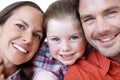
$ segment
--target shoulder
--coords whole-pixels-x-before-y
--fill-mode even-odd
[[[34,68],[34,71],[33,80],[58,80],[57,76],[51,72],[48,71],[41,68]]]
[[[88,54],[86,57],[86,58],[78,60],[78,62],[74,65],[77,65],[75,66],[83,69],[84,67],[85,71],[87,67],[88,69],[91,68],[92,69],[99,68],[101,64],[100,65],[101,61],[101,60],[105,60],[107,58],[103,56],[95,49],[92,49]]]
[[[84,73],[88,73],[90,70],[90,74],[92,70],[94,71],[95,70],[100,67],[98,67],[99,65],[99,61],[97,57],[100,57],[98,56],[99,54],[96,50],[92,50],[88,53],[87,57],[82,59],[82,58],[76,61],[76,63],[70,66],[69,66],[67,74],[68,72],[72,74],[74,72],[77,74]]]
[[[109,62],[107,61],[106,63],[106,57],[102,56],[99,52],[95,50],[91,50],[88,54],[86,58],[84,59],[80,59],[74,64],[69,67],[67,73],[65,77],[65,80],[78,80],[79,77],[79,80],[96,80],[99,76],[99,79],[101,74],[99,72],[102,70],[100,69],[105,67],[103,66],[107,66],[105,64]],[[72,75],[75,74],[77,75]]]

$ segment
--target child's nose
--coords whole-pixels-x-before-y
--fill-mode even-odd
[[[61,46],[62,52],[66,52],[70,50],[70,46],[68,42],[63,42]]]

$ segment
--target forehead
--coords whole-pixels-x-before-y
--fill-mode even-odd
[[[48,22],[47,24],[48,28],[51,27],[55,27],[62,26],[60,28],[65,28],[74,27],[72,28],[76,27],[80,27],[80,21],[77,19],[70,16],[71,17],[66,17],[62,18],[64,17],[60,18],[51,18]],[[64,26],[65,26],[66,27],[64,27]]]
[[[29,6],[25,5],[27,6],[24,6],[20,7],[15,10],[14,11],[12,15],[12,16],[16,16],[16,18],[21,18],[31,20],[35,19],[35,18],[39,20],[43,18],[43,16],[42,12],[41,12],[37,9],[33,7]]]
[[[79,11],[81,14],[85,13],[88,14],[86,13],[91,13],[94,12],[92,13],[102,11],[108,8],[113,7],[120,7],[120,0],[80,0],[79,5]]]
[[[41,12],[37,9],[33,7],[28,5],[24,5],[24,6],[19,7],[15,9],[13,13],[16,14],[16,13],[29,14],[35,14],[33,15],[38,14],[44,15],[41,13],[43,12]],[[24,12],[23,13],[23,11],[24,11]],[[26,16],[27,16],[27,15],[26,14]]]
[[[10,18],[17,20],[22,20],[24,21],[29,25],[39,26],[37,25],[41,26],[43,23],[43,17],[44,19],[42,12],[41,12],[35,8],[30,6],[23,6],[21,7],[20,7],[15,10]]]
[[[75,20],[74,20],[71,18],[65,18],[63,19],[51,19],[48,21],[47,28],[48,31],[54,31],[52,32],[56,31],[61,33],[63,33],[61,32],[65,30],[67,32],[66,30],[71,31],[77,30],[78,31],[82,30],[80,29],[81,27],[79,23],[79,21]],[[60,31],[57,31],[58,30]]]

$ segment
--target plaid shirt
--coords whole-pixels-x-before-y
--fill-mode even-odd
[[[63,64],[59,61],[53,58],[50,54],[49,47],[48,48],[47,43],[44,43],[37,53],[33,59],[33,64],[37,67],[39,67],[45,69],[54,73],[59,79],[59,80],[63,80],[63,78],[67,70],[67,68],[68,66]]]

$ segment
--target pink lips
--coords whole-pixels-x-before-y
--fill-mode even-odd
[[[99,39],[101,45],[105,47],[111,47],[113,45],[118,34],[115,35],[102,38]]]
[[[15,48],[21,52],[25,54],[29,52],[29,51],[24,48],[21,46],[13,43],[14,48]]]
[[[61,56],[64,60],[68,60],[72,59],[72,58],[74,54],[71,54],[67,55],[61,55]]]

